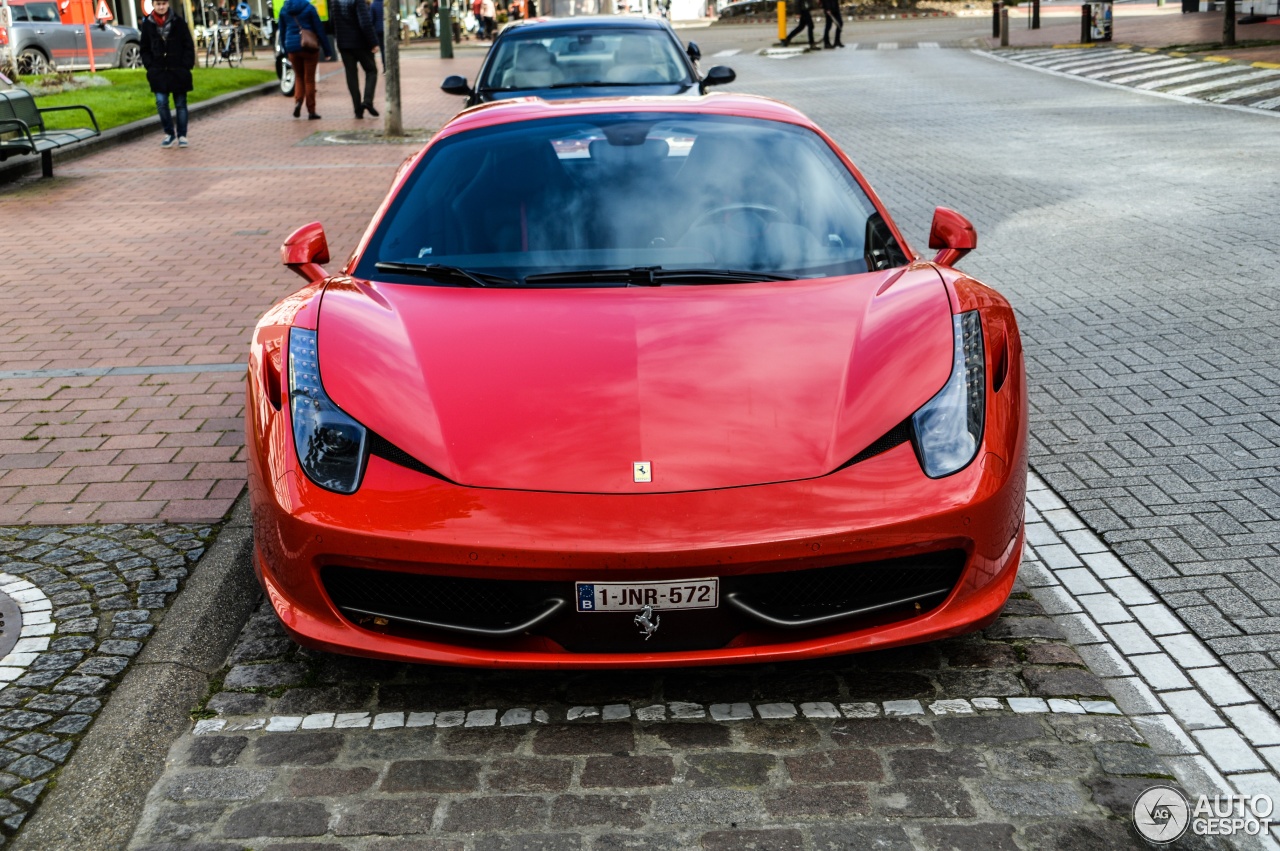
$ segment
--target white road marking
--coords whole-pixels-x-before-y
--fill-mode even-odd
[[[899,46],[898,43],[877,43],[877,50],[897,50]]]
[[[917,44],[919,49],[940,49],[940,44],[937,42],[921,42]]]
[[[742,49],[729,49],[725,50],[722,50],[714,54],[713,57],[728,57],[736,55],[740,53]]]

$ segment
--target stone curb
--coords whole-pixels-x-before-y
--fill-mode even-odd
[[[186,586],[57,779],[57,785],[13,843],[15,849],[75,848],[79,851],[112,851],[126,846],[140,817],[149,791],[161,775],[171,742],[190,729],[189,711],[206,694],[209,677],[218,671],[257,602],[258,588],[250,563],[251,533],[247,497],[241,495],[224,530],[194,568]]]
[[[101,135],[54,152],[55,176],[56,166],[135,139],[156,131],[160,124],[159,115],[152,116],[104,131]],[[280,90],[278,80],[218,96],[189,106],[189,114],[192,118],[222,110],[249,98]],[[40,168],[40,156],[28,156],[18,162],[0,167],[0,185],[13,182],[29,174],[38,173]]]

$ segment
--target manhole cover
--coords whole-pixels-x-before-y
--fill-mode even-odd
[[[0,591],[0,660],[11,652],[19,637],[22,627],[22,619],[21,612],[16,602],[8,595]]]
[[[381,130],[370,129],[351,131],[322,131],[312,134],[298,143],[303,146],[396,145],[424,145],[431,139],[435,131],[426,129],[407,129],[404,136],[385,136]]]

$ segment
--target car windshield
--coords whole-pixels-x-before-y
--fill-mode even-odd
[[[497,91],[570,87],[576,85],[668,85],[693,83],[675,42],[665,31],[655,28],[610,28],[574,31],[533,29],[526,33],[513,32],[499,39],[485,76],[478,84],[482,90]]]
[[[362,278],[456,286],[523,285],[612,285],[674,283],[731,283],[777,277],[822,277],[904,265],[907,261],[879,214],[847,168],[820,136],[805,128],[774,121],[712,115],[639,113],[523,121],[465,132],[435,143],[390,205],[354,272]]]

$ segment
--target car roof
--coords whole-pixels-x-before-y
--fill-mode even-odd
[[[587,99],[545,100],[535,97],[506,99],[472,107],[461,112],[446,124],[439,133],[440,137],[483,127],[546,118],[642,112],[708,114],[760,118],[817,129],[811,120],[794,108],[781,102],[760,96],[732,93],[714,93],[700,97],[675,97],[641,96]]]
[[[635,29],[639,28],[662,29],[671,29],[666,21],[659,17],[636,15],[611,15],[607,16],[579,16],[575,17],[539,20],[525,20],[511,23],[503,29],[502,34],[521,32],[532,30],[547,30],[551,31],[593,29]]]

